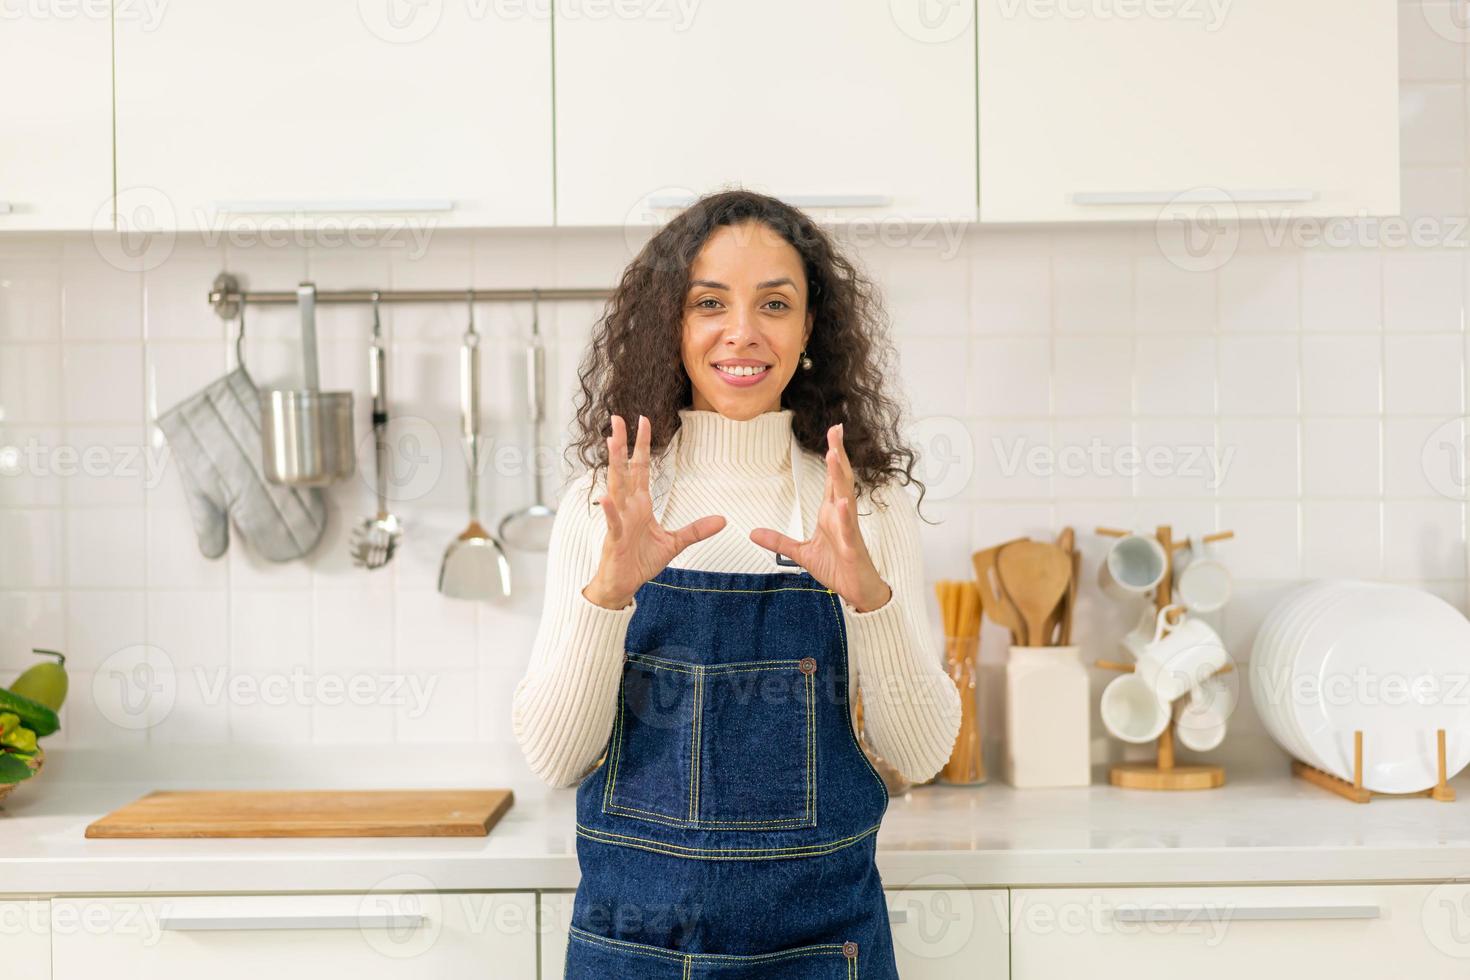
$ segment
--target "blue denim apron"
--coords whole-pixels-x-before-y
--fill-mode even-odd
[[[614,724],[603,763],[578,784],[576,841],[581,877],[574,899],[565,980],[898,980],[888,914],[874,855],[877,831],[888,804],[887,789],[856,741],[849,704],[846,636],[839,597],[790,560],[780,556],[771,572],[713,572],[667,567],[637,591]],[[796,487],[792,536],[802,541],[799,447],[792,441],[792,472]]]

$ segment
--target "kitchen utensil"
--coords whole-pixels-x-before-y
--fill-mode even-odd
[[[370,569],[381,568],[392,559],[401,536],[401,525],[397,518],[387,511],[387,436],[388,416],[386,392],[386,354],[382,342],[378,292],[374,291],[372,298],[373,330],[369,359],[372,402],[372,423],[375,447],[375,487],[377,507],[375,516],[362,520],[355,529],[351,541],[351,551],[355,564]]]
[[[1099,569],[1099,585],[1107,595],[1123,601],[1130,601],[1149,592],[1162,582],[1168,570],[1167,555],[1162,545],[1152,537],[1136,534],[1129,534],[1119,538],[1113,543]]]
[[[942,616],[947,669],[961,696],[961,723],[949,760],[936,776],[939,781],[955,785],[981,785],[986,781],[978,697],[978,670],[979,634],[982,606],[980,591],[973,581],[943,581],[935,583]]]
[[[1071,573],[1071,560],[1067,554],[1053,544],[1026,540],[1005,545],[996,556],[996,569],[1005,592],[1013,601],[1023,621],[1027,646],[1047,646],[1049,637],[1045,635],[1044,625],[1066,594]]]
[[[1026,540],[1020,538],[974,553],[971,558],[976,575],[976,581],[981,591],[983,612],[996,624],[1011,631],[1016,641],[1022,641],[1023,622],[1010,598],[1005,592],[995,569],[996,556],[1000,550],[1010,544]]]
[[[227,551],[231,522],[257,553],[269,561],[282,562],[305,556],[322,538],[326,525],[326,505],[321,489],[283,486],[266,481],[262,456],[261,399],[244,361],[245,306],[241,304],[235,346],[238,366],[158,416],[157,426],[166,439],[182,485],[201,554],[215,559]]]
[[[510,567],[502,545],[478,522],[478,498],[480,455],[479,393],[480,379],[478,350],[479,338],[475,325],[473,292],[469,296],[469,321],[461,350],[462,433],[467,454],[469,523],[465,530],[448,546],[441,564],[438,585],[440,593],[454,598],[485,599],[509,596],[511,591]]]
[[[1103,691],[1099,709],[1102,722],[1109,733],[1124,741],[1137,744],[1151,742],[1162,734],[1170,722],[1170,706],[1159,698],[1154,688],[1138,672],[1126,672],[1110,681]]]
[[[1071,571],[1064,611],[1061,622],[1058,642],[1059,646],[1070,646],[1072,641],[1072,629],[1075,618],[1080,572],[1081,552],[1074,549],[1071,553]]]
[[[1060,630],[1063,622],[1069,614],[1069,602],[1075,587],[1075,571],[1069,571],[1067,592],[1043,624],[1043,638],[1042,645],[1061,645]],[[1073,529],[1066,526],[1058,535],[1056,545],[1067,557],[1070,565],[1074,557],[1075,537]]]
[[[532,436],[531,451],[527,456],[533,482],[533,502],[527,507],[504,516],[498,527],[499,537],[509,546],[531,551],[547,551],[556,511],[544,501],[543,480],[538,461],[545,411],[545,351],[539,331],[539,297],[533,293],[531,340],[527,350],[527,384]]]
[[[1233,587],[1231,574],[1223,563],[1207,554],[1207,545],[1200,537],[1192,540],[1187,556],[1181,564],[1179,555],[1175,559],[1174,591],[1176,600],[1183,603],[1191,612],[1206,613],[1216,611],[1224,607],[1230,599]]]
[[[272,389],[267,392],[260,426],[265,475],[270,482],[290,486],[321,487],[353,475],[356,468],[351,391],[320,392],[315,321],[315,285],[303,282],[298,288],[297,299],[301,320],[303,389]]]
[[[1090,690],[1088,673],[1079,656],[1079,647],[1043,647],[1011,646],[1005,669],[1005,780],[1015,787],[1087,786],[1090,782]]]
[[[85,827],[85,838],[347,837],[484,837],[514,803],[511,789],[388,789],[384,790],[232,790],[210,791],[176,790],[154,791],[105,815]]]

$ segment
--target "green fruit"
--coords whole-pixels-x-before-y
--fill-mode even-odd
[[[64,702],[68,689],[68,677],[64,668],[65,656],[57,651],[34,649],[33,653],[57,657],[56,662],[47,662],[34,665],[23,672],[9,688],[11,692],[28,698],[57,711]]]
[[[25,755],[33,754],[37,749],[36,736],[34,732],[20,725],[18,716],[8,712],[0,715],[0,747]]]
[[[20,782],[30,778],[33,774],[34,768],[27,761],[8,753],[0,752],[0,785]]]
[[[0,689],[0,712],[11,712],[17,715],[24,726],[32,730],[38,736],[45,736],[53,733],[60,728],[59,719],[54,710],[48,706],[8,690]]]

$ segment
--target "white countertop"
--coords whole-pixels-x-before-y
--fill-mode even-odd
[[[45,771],[0,805],[0,894],[31,894],[364,891],[379,887],[457,890],[574,888],[578,879],[573,822],[575,790],[550,790],[531,777],[517,759],[489,746],[300,750],[284,745],[207,750],[151,749],[122,758],[93,751],[50,750]],[[996,780],[981,788],[922,787],[893,799],[879,835],[879,870],[886,887],[931,887],[1447,880],[1470,873],[1470,776],[1455,780],[1459,802],[1391,798],[1356,805],[1280,771],[1251,775],[1233,771],[1220,790],[1171,793],[1123,790],[1106,785],[1066,790],[1015,790]],[[87,823],[151,790],[170,788],[321,788],[339,787],[466,786],[511,787],[515,805],[486,837],[452,838],[94,840],[83,837]]]

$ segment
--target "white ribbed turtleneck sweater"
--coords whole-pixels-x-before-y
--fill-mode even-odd
[[[597,503],[588,504],[589,472],[570,483],[557,510],[549,545],[545,602],[528,669],[513,693],[513,731],[533,772],[552,786],[572,786],[587,776],[603,753],[612,729],[623,665],[626,633],[638,603],[613,611],[590,602],[581,592],[596,571],[607,526]],[[958,692],[940,664],[940,645],[927,628],[917,509],[904,487],[889,483],[859,502],[859,526],[877,570],[894,594],[882,607],[862,613],[841,601],[848,634],[851,688],[861,686],[864,727],[875,750],[908,778],[919,783],[934,775],[948,759],[961,721]],[[748,539],[754,527],[771,527],[787,534],[793,495],[790,452],[792,409],[767,412],[748,420],[734,420],[714,411],[681,409],[676,474],[661,520],[666,528],[677,528],[708,514],[724,515],[727,523],[718,533],[683,550],[670,564],[705,571],[766,572],[777,570],[772,553]],[[808,535],[814,527],[826,481],[826,463],[819,455],[802,450],[802,511]],[[655,458],[650,482],[655,494],[661,465]],[[605,487],[600,479],[594,502]]]

